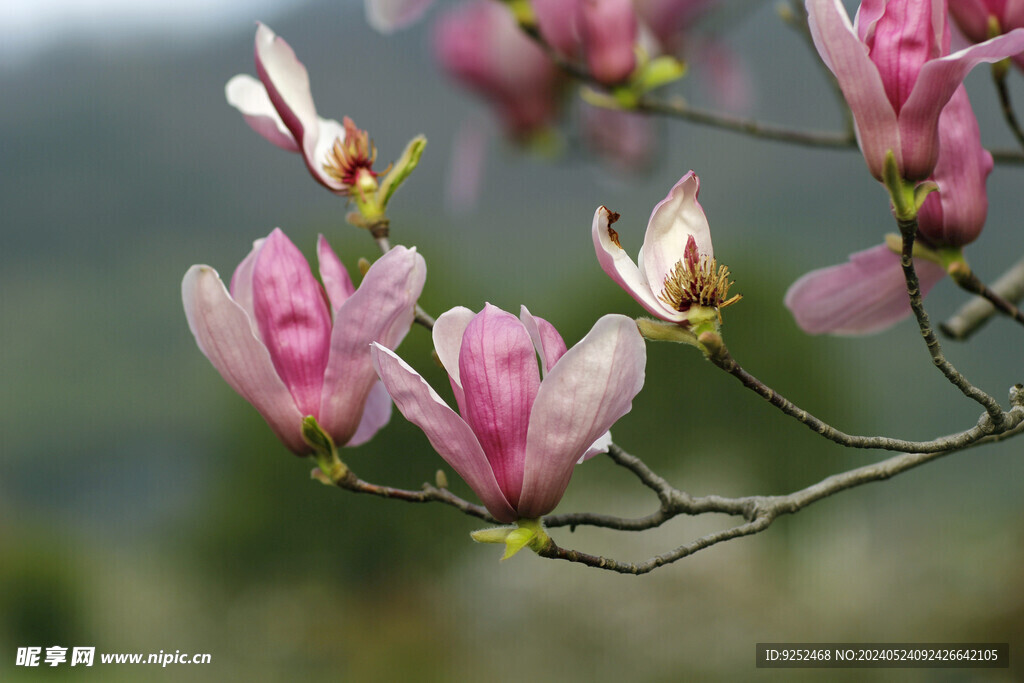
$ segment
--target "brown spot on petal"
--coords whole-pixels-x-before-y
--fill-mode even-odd
[[[618,233],[611,228],[610,226],[620,218],[620,214],[607,209],[607,207],[601,207],[607,215],[608,224],[607,229],[608,235],[613,244],[620,249],[623,249],[618,238]]]

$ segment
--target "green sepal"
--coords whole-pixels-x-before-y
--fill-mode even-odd
[[[384,178],[377,193],[377,203],[383,213],[391,197],[398,188],[408,177],[417,166],[427,143],[426,136],[418,135],[409,142],[402,154]]]
[[[340,481],[348,472],[347,467],[339,458],[336,446],[331,437],[321,429],[314,416],[310,415],[303,418],[301,430],[302,438],[314,451],[313,455],[318,464],[320,475],[315,472],[311,475],[322,482],[326,478],[333,483]]]
[[[883,171],[883,183],[888,191],[895,216],[898,220],[905,221],[913,220],[917,215],[916,193],[914,184],[903,179],[892,150],[887,150]]]
[[[609,109],[621,109],[629,107],[623,107],[619,100],[614,96],[587,86],[580,87],[580,95],[581,99],[592,106]]]
[[[494,528],[487,528],[474,531],[470,534],[472,540],[479,543],[504,543],[507,537],[513,530],[511,527],[498,527]]]
[[[920,210],[928,195],[934,191],[938,191],[939,187],[934,181],[926,180],[917,185],[914,189],[914,203],[916,212]]]
[[[639,94],[643,94],[662,86],[680,79],[686,74],[687,68],[685,63],[670,55],[662,55],[649,61],[636,71],[632,79],[634,91]]]
[[[529,0],[501,0],[509,9],[520,26],[527,29],[534,29],[537,25],[535,12]]]
[[[523,527],[519,527],[509,532],[505,539],[506,550],[501,559],[505,560],[510,558],[516,554],[530,543],[536,534],[535,530]]]
[[[516,527],[500,527],[483,529],[472,532],[471,537],[475,542],[486,543],[504,543],[506,547],[502,560],[512,557],[525,547],[529,547],[536,552],[541,552],[549,547],[552,541],[545,531],[539,519],[521,519],[516,521]]]
[[[697,338],[693,331],[678,324],[664,321],[646,318],[640,318],[635,321],[642,336],[646,339],[652,341],[667,341],[687,344],[700,348]]]

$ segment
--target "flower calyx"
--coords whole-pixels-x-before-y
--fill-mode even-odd
[[[501,560],[505,560],[516,554],[524,548],[528,547],[535,552],[540,553],[547,549],[553,542],[544,529],[540,519],[518,519],[515,526],[482,529],[471,533],[472,540],[479,543],[502,543],[506,548]]]

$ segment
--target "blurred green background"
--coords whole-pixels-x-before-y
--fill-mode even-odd
[[[255,240],[279,225],[309,254],[319,231],[326,234],[352,273],[358,256],[376,257],[373,241],[342,221],[347,207],[311,181],[299,160],[262,141],[223,100],[223,84],[237,72],[252,73],[250,20],[105,31],[96,16],[84,31],[72,27],[31,52],[3,52],[0,117],[0,676],[5,680],[292,680],[686,680],[804,679],[824,672],[753,670],[756,641],[1010,641],[1014,668],[978,675],[985,680],[1024,679],[1024,519],[1020,491],[1024,466],[1020,440],[958,454],[888,482],[849,491],[777,522],[761,535],[724,544],[638,579],[524,555],[499,563],[499,549],[468,541],[478,523],[440,505],[417,506],[348,494],[309,481],[310,463],[288,454],[252,408],[232,392],[197,349],[181,310],[179,281],[191,263],[209,263],[227,278]],[[308,66],[321,115],[352,118],[371,132],[386,165],[417,132],[431,140],[420,168],[392,202],[393,242],[417,246],[429,264],[423,306],[435,314],[456,305],[530,306],[574,344],[604,312],[642,313],[596,266],[589,233],[594,208],[603,203],[622,214],[619,232],[630,253],[637,251],[650,209],[687,169],[697,170],[719,260],[730,266],[744,301],[727,311],[725,332],[734,356],[765,382],[843,430],[924,439],[973,425],[979,413],[934,371],[911,323],[862,339],[809,338],[798,331],[781,302],[786,287],[801,274],[874,244],[894,228],[885,198],[856,153],[797,149],[668,120],[659,123],[659,154],[648,173],[623,176],[574,151],[553,160],[525,154],[492,136],[477,207],[457,214],[445,209],[450,146],[460,124],[487,117],[484,106],[449,83],[428,59],[430,30],[424,25],[387,39],[366,28],[360,3],[322,2],[259,9]],[[780,415],[688,348],[650,344],[647,385],[614,432],[617,441],[689,493],[735,495],[788,493],[828,475],[882,458],[881,453],[844,451]],[[757,117],[817,129],[836,129],[840,112],[807,49],[764,2],[721,37],[750,71]],[[444,463],[397,411],[390,426],[346,459],[367,480],[415,489]],[[1024,252],[1019,168],[998,166],[989,183],[992,210],[985,234],[967,253],[977,271],[990,281]],[[997,319],[967,345],[947,344],[948,355],[973,381],[1001,398],[1023,375],[1019,328]],[[732,522],[730,518],[681,519],[644,534],[558,529],[560,545],[640,561]],[[600,457],[579,469],[559,510],[645,515],[658,501],[626,473]],[[18,646],[95,646],[98,652],[208,652],[214,661],[206,666],[15,668]],[[987,144],[1011,144],[981,68],[968,82]],[[400,351],[448,398],[430,355],[429,336],[416,327]],[[934,318],[943,319],[964,299],[945,282],[927,300]],[[962,680],[963,671],[908,670],[904,680]],[[835,680],[883,680],[892,671],[829,671]],[[687,79],[676,90],[702,105],[702,93]],[[1011,84],[1019,100],[1024,84],[1018,73]],[[452,474],[453,490],[473,496]]]

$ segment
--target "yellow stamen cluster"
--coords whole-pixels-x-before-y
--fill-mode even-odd
[[[326,156],[326,162],[321,166],[326,174],[342,183],[349,189],[354,188],[362,195],[365,186],[376,185],[375,179],[378,174],[371,169],[376,159],[377,150],[370,140],[367,132],[357,128],[350,118],[344,118],[345,139],[337,138]]]
[[[698,259],[690,259],[688,253],[686,258],[679,260],[665,281],[663,290],[658,298],[677,311],[683,312],[695,305],[717,308],[728,306],[740,300],[741,295],[736,295],[728,299],[729,288],[735,283],[729,280],[729,268],[724,265],[719,266],[714,258],[708,258],[705,254]]]

